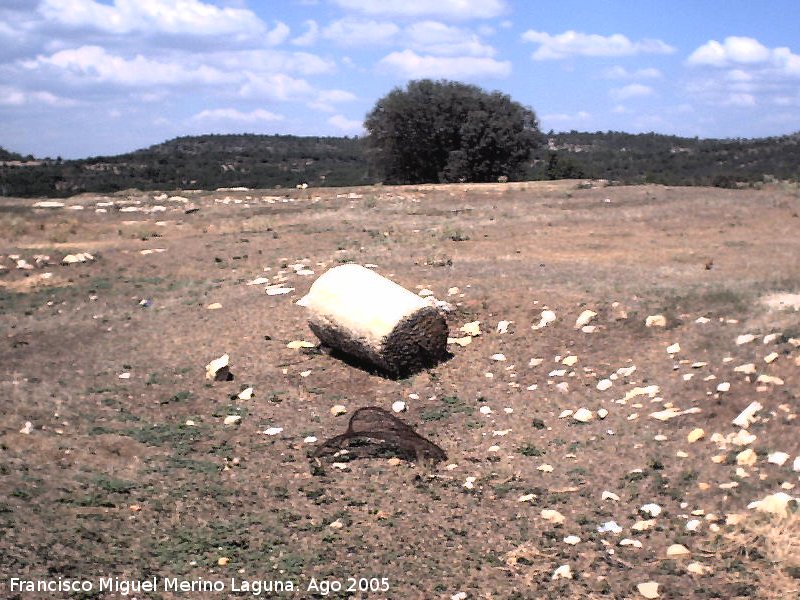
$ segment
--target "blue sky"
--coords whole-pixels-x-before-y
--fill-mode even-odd
[[[800,4],[795,0],[668,0],[557,0],[287,0],[283,2],[248,0],[0,0],[0,147],[26,154],[70,158],[123,153],[182,135],[247,132],[310,135],[361,135],[363,118],[380,96],[414,78],[448,78],[502,91],[537,112],[542,130],[655,132],[700,137],[755,137],[800,131]]]

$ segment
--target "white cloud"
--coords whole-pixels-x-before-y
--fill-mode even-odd
[[[353,101],[357,99],[355,95],[349,91],[337,89],[331,89],[329,90],[323,90],[318,93],[316,99],[308,104],[309,107],[326,112],[333,112],[336,110],[334,104],[343,103]]]
[[[162,61],[154,60],[138,55],[131,59],[111,54],[99,46],[81,46],[83,47],[59,51],[50,56],[39,56],[35,59],[22,63],[24,67],[31,70],[52,69],[58,74],[76,80],[119,84],[128,86],[163,85],[173,85],[189,83],[212,84],[226,83],[233,81],[233,76],[206,65],[193,66],[177,61]]]
[[[743,69],[763,68],[771,70],[774,75],[793,77],[800,77],[800,55],[794,54],[788,47],[768,48],[753,38],[745,37],[729,36],[721,43],[715,40],[711,40],[694,50],[687,60],[688,64],[692,66],[708,66],[721,68],[736,67]]]
[[[359,120],[351,120],[340,114],[332,116],[326,121],[331,125],[343,133],[359,135],[363,132],[363,122]]]
[[[294,39],[291,43],[298,46],[310,46],[317,42],[319,34],[319,27],[315,20],[308,20],[304,22],[306,28],[306,32]]]
[[[238,8],[221,8],[200,0],[114,0],[110,6],[93,0],[44,0],[39,7],[40,14],[48,20],[64,26],[95,29],[116,34],[123,34],[135,31],[153,34],[162,33],[184,35],[218,35],[225,34],[258,35],[266,29],[264,23],[250,10]],[[267,41],[274,43],[283,37],[285,25],[279,23],[275,30],[267,33]]]
[[[245,73],[246,81],[239,89],[239,93],[242,97],[251,98],[261,98],[282,101],[295,100],[299,98],[306,97],[313,93],[313,88],[308,82],[302,79],[292,77],[283,73],[274,73],[262,74],[249,72]]]
[[[340,7],[372,15],[376,15],[419,18],[424,17],[432,17],[450,20],[487,19],[496,17],[503,14],[507,11],[506,1],[501,0],[367,0],[334,0]]]
[[[651,87],[641,84],[633,83],[622,87],[613,89],[610,91],[610,95],[616,100],[622,100],[651,95],[655,92]]]
[[[626,56],[647,53],[668,54],[676,50],[661,40],[645,39],[634,42],[622,34],[615,34],[608,36],[570,31],[555,35],[533,30],[528,30],[522,34],[522,41],[540,44],[531,57],[535,60],[552,60],[563,59],[573,56],[604,57]]]
[[[63,107],[78,104],[73,100],[59,97],[47,91],[30,91],[21,89],[11,86],[0,85],[0,106],[4,106],[19,107],[31,105],[43,105]]]
[[[562,113],[549,114],[542,116],[542,122],[573,123],[581,121],[585,121],[591,118],[591,114],[585,111],[580,111],[574,114]]]
[[[452,56],[492,56],[496,53],[493,47],[483,43],[477,35],[461,28],[451,26],[435,21],[423,21],[412,24],[405,29],[405,37],[408,43],[413,49],[432,54]]]
[[[631,71],[621,66],[614,66],[604,71],[603,76],[609,79],[653,79],[662,77],[661,71],[655,68],[644,68]]]
[[[261,121],[279,121],[284,119],[283,115],[277,114],[266,110],[260,109],[253,110],[249,112],[243,112],[233,108],[221,108],[204,110],[192,116],[191,120],[196,122],[219,121],[233,121],[247,123],[253,123]]]
[[[366,21],[349,18],[345,18],[334,22],[323,30],[323,37],[340,46],[383,45],[390,44],[401,29],[395,24],[387,21],[380,22],[371,20]]]
[[[209,63],[227,72],[233,73],[254,72],[270,73],[283,72],[304,75],[315,75],[330,74],[336,72],[336,64],[332,61],[307,52],[287,52],[271,49],[269,50],[248,50],[225,52],[216,52],[202,57]]]
[[[406,78],[431,78],[444,77],[452,79],[474,79],[482,77],[507,77],[511,72],[511,61],[499,61],[492,58],[463,56],[457,57],[447,57],[424,55],[420,55],[411,50],[405,50],[401,52],[393,52],[382,59],[379,63],[380,68]]]

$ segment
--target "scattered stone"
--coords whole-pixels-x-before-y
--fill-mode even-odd
[[[46,208],[50,209],[57,208],[62,208],[66,206],[63,202],[46,200],[44,201],[39,201],[33,204],[32,208]]]
[[[545,473],[549,473],[553,472],[554,469],[552,465],[546,463],[541,465],[536,469],[538,470]]]
[[[710,572],[710,568],[705,566],[698,562],[693,562],[688,564],[686,568],[689,573],[697,575],[703,575]]]
[[[768,454],[768,462],[779,466],[783,466],[790,457],[788,453],[777,451],[779,452],[773,452]]]
[[[743,373],[747,375],[754,374],[756,373],[756,368],[754,363],[747,363],[734,368],[734,372]]]
[[[667,323],[666,319],[663,315],[659,314],[657,315],[651,315],[646,317],[645,323],[646,327],[666,327]]]
[[[648,519],[639,521],[638,521],[631,526],[631,529],[638,532],[646,531],[655,527],[657,523],[655,519]]]
[[[717,392],[724,393],[729,391],[731,386],[732,385],[728,382],[722,382],[718,384],[716,388]]]
[[[269,283],[269,278],[265,277],[262,276],[254,279],[246,283],[246,285],[250,286],[255,285],[260,285]]]
[[[746,429],[755,421],[757,412],[763,409],[763,405],[757,401],[753,401],[731,422],[742,429]]]
[[[770,333],[772,334],[767,334],[763,339],[763,344],[766,345],[771,343],[777,340],[781,335],[780,333]]]
[[[496,361],[506,361],[506,358],[504,354],[500,353],[496,353],[491,356],[490,359]]]
[[[575,545],[581,542],[581,538],[577,537],[579,536],[572,535],[563,538],[563,542],[569,545]]]
[[[211,362],[206,365],[206,379],[217,381],[227,381],[233,379],[232,375],[229,368],[229,354],[225,354],[220,357],[211,361]]]
[[[271,427],[267,429],[266,429],[263,433],[267,435],[272,436],[280,434],[283,430],[283,428],[281,427]]]
[[[316,442],[318,438],[315,436],[308,436],[304,438],[303,442],[307,444],[311,444]]]
[[[347,408],[343,405],[338,404],[340,405],[334,405],[334,406],[330,408],[330,414],[334,416],[334,417],[342,415],[347,413]]]
[[[555,525],[560,525],[565,522],[565,518],[563,514],[556,510],[548,509],[543,509],[541,512],[541,517],[551,523]]]
[[[217,302],[216,303],[212,303],[206,306],[206,309],[211,310],[217,310],[222,308],[222,304],[221,304]]]
[[[254,392],[254,387],[247,387],[238,394],[237,398],[241,400],[249,400],[253,398]]]
[[[785,492],[777,492],[762,499],[749,503],[747,509],[754,509],[760,512],[779,515],[786,518],[789,514],[789,504],[794,503],[797,507],[797,500]]]
[[[577,421],[585,423],[590,421],[594,418],[594,414],[589,410],[583,407],[581,407],[572,415],[573,419]]]
[[[488,415],[493,413],[492,409],[488,405],[484,405],[479,408],[479,412],[484,415]]]
[[[570,566],[567,564],[558,567],[553,573],[550,580],[565,579],[572,579],[573,575]]]
[[[62,259],[61,263],[66,265],[94,261],[95,257],[91,254],[87,252],[81,252],[83,253],[69,254]]]
[[[694,414],[702,412],[701,408],[693,407],[685,410],[681,410],[675,407],[669,407],[667,409],[650,414],[651,417],[661,421],[665,421],[688,414]]]
[[[541,314],[539,323],[531,326],[532,329],[535,330],[541,329],[554,322],[557,318],[555,312],[548,310],[543,310]]]
[[[466,336],[458,338],[447,337],[447,344],[456,344],[462,347],[470,344],[472,340],[472,336]]]
[[[698,441],[704,437],[705,433],[704,429],[700,428],[694,428],[687,436],[687,440],[690,444]]]
[[[566,357],[561,361],[563,365],[571,367],[575,365],[578,361],[578,357],[574,355],[570,355]]]
[[[292,341],[287,344],[287,348],[293,349],[312,348],[316,345],[307,341],[297,340],[296,341]]]
[[[464,324],[459,330],[469,336],[475,337],[481,335],[480,326],[480,321],[475,321]]]
[[[396,413],[401,413],[406,411],[407,409],[407,404],[403,401],[395,401],[392,405],[391,407],[393,412]]]
[[[794,459],[793,464],[793,471],[798,472],[800,472],[800,455]]]
[[[566,382],[559,382],[559,383],[555,385],[556,390],[557,390],[561,393],[565,394],[569,392],[569,384]]]
[[[577,329],[581,329],[589,324],[598,314],[594,311],[586,309],[582,312],[577,319],[574,328]]]
[[[681,349],[680,344],[676,342],[666,348],[666,352],[671,355],[673,355],[679,353]]]
[[[736,345],[741,345],[752,342],[755,338],[756,337],[752,334],[742,334],[737,337],[735,341]]]
[[[543,362],[544,359],[540,358],[531,358],[529,361],[528,366],[531,367],[535,367],[540,366]]]
[[[573,415],[574,411],[570,409],[565,409],[559,414],[558,418],[561,419],[569,417]]]
[[[637,584],[637,589],[641,595],[645,598],[650,599],[655,599],[660,597],[658,590],[659,584],[653,581],[649,581],[643,583]]]
[[[614,521],[609,521],[600,525],[597,529],[598,532],[603,533],[609,532],[612,533],[617,534],[621,533],[623,529]]]
[[[613,382],[609,379],[601,379],[597,384],[596,388],[600,391],[604,391],[612,387],[613,386]]]
[[[402,462],[401,458],[396,457],[392,457],[387,460],[387,464],[391,466],[396,466],[400,465]]]
[[[225,566],[229,564],[230,560],[230,558],[226,557],[219,557],[217,561],[218,566]]]
[[[620,499],[618,495],[612,492],[608,491],[603,491],[601,497],[602,500],[606,500],[609,499],[618,502]]]
[[[758,376],[757,383],[771,384],[774,385],[783,385],[784,381],[779,377],[763,374]]]
[[[620,546],[631,546],[637,548],[642,548],[642,543],[641,541],[628,538],[623,538],[619,543]]]
[[[700,324],[704,324],[710,322],[710,319],[705,317],[703,317],[701,316],[695,320],[695,323]]]
[[[689,531],[694,532],[698,529],[702,522],[698,519],[692,519],[686,523],[686,530]]]
[[[19,431],[19,433],[27,435],[31,434],[34,429],[33,425],[30,421],[26,421],[23,427]]]
[[[271,296],[280,295],[284,295],[294,291],[295,288],[286,287],[282,287],[278,286],[279,287],[270,287],[266,288],[266,294]]]
[[[779,358],[779,354],[777,352],[773,352],[763,358],[765,359],[763,359],[765,363],[770,364]]]
[[[671,558],[684,557],[690,555],[691,553],[686,547],[680,544],[672,544],[667,548],[666,555]]]
[[[654,503],[649,503],[641,506],[639,510],[643,513],[648,515],[651,517],[656,517],[662,512],[662,508],[658,505]]]
[[[513,322],[511,321],[506,320],[502,320],[498,322],[497,329],[497,333],[502,334],[503,334],[507,333],[509,325]]]
[[[526,494],[521,496],[518,498],[518,502],[528,502],[535,499],[537,497],[535,494],[531,493],[530,494]]]
[[[230,415],[225,417],[224,422],[223,420],[224,425],[232,425],[238,423],[242,419],[241,415]]]
[[[598,418],[602,420],[606,418],[608,416],[609,412],[609,411],[604,408],[600,408],[597,412],[597,414]]]

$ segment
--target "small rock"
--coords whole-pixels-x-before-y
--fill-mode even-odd
[[[578,357],[574,355],[570,355],[566,357],[561,361],[563,365],[568,366],[570,367],[575,365],[578,361]]]
[[[783,385],[784,381],[779,377],[763,374],[758,376],[757,383],[762,383],[776,385]]]
[[[787,517],[789,513],[789,503],[793,502],[797,505],[797,500],[783,491],[767,496],[761,500],[755,501],[748,504],[747,508],[770,514],[775,514],[783,517]]]
[[[341,521],[341,520],[337,519],[329,524],[329,528],[334,529],[340,529],[344,527],[344,525]]]
[[[594,418],[594,414],[589,410],[583,407],[581,407],[572,415],[573,419],[577,421],[585,423],[590,421]]]
[[[554,469],[552,465],[548,464],[543,464],[536,468],[538,470],[545,473],[549,473],[553,472]]]
[[[30,421],[26,421],[23,427],[19,431],[19,433],[27,435],[31,434],[34,428],[32,423]]]
[[[502,334],[503,334],[507,333],[509,325],[513,322],[512,321],[502,320],[498,322],[497,329],[497,333]]]
[[[701,428],[694,428],[687,436],[687,440],[689,443],[693,443],[701,439],[705,436],[705,431]]]
[[[735,341],[736,345],[741,345],[752,342],[755,338],[755,336],[751,334],[742,334],[737,337]]]
[[[695,532],[699,527],[701,525],[701,521],[697,519],[692,519],[687,522],[685,527],[687,531]]]
[[[229,369],[229,354],[225,354],[207,364],[206,367],[206,379],[217,381],[225,381],[233,378]]]
[[[730,390],[731,384],[728,382],[722,382],[718,384],[716,388],[717,392],[721,392],[722,393],[727,392]]]
[[[645,598],[650,599],[655,599],[660,597],[658,592],[659,584],[653,581],[649,581],[643,583],[637,584],[637,589],[641,595]]]
[[[530,493],[521,496],[518,498],[518,502],[528,502],[535,499],[537,497],[534,493]]]
[[[600,391],[604,391],[612,387],[613,386],[613,382],[609,379],[601,379],[597,384],[596,388]]]
[[[314,443],[316,442],[318,438],[315,436],[308,436],[304,438],[303,442],[309,444]]]
[[[466,336],[458,338],[447,337],[447,344],[456,344],[462,347],[470,344],[472,340],[472,336]]]
[[[705,566],[698,562],[693,562],[688,564],[686,568],[687,572],[697,575],[703,575],[710,571],[710,568]]]
[[[539,323],[531,326],[532,330],[537,330],[545,327],[556,320],[556,315],[554,311],[548,310],[543,310],[541,314]]]
[[[306,341],[298,340],[287,343],[287,348],[293,349],[310,348],[316,347],[313,343]]]
[[[734,372],[743,373],[747,375],[754,374],[756,373],[756,368],[754,363],[747,363],[734,368]]]
[[[243,418],[239,415],[228,415],[230,416],[226,416],[223,422],[226,425],[232,425],[238,423]]]
[[[460,329],[460,331],[468,335],[473,337],[481,335],[480,326],[480,321],[475,321],[464,324]]]
[[[604,408],[600,408],[597,412],[597,414],[598,418],[602,420],[604,419],[608,416],[609,412]]]
[[[647,328],[654,327],[666,327],[667,323],[666,319],[663,315],[660,314],[656,315],[651,315],[646,317],[645,324]]]
[[[468,596],[466,592],[461,591],[451,595],[450,600],[465,600]]]
[[[737,454],[736,459],[737,465],[744,466],[753,466],[757,460],[757,456],[755,452],[752,448],[747,448]]]
[[[397,413],[401,413],[406,411],[407,409],[407,404],[403,401],[395,401],[392,405],[391,407],[393,412]]]
[[[331,407],[329,412],[334,416],[339,416],[347,413],[347,408],[343,405],[333,405],[335,406]]]
[[[389,459],[388,458],[387,463],[391,466],[396,466],[400,465],[403,461],[399,458],[397,457],[393,457]]]
[[[751,425],[755,420],[755,416],[757,412],[764,408],[758,401],[753,401],[731,422],[739,428],[745,429]]]
[[[569,545],[574,545],[579,544],[581,540],[578,536],[572,535],[563,538],[563,542]]]
[[[267,287],[266,290],[266,294],[271,296],[280,295],[284,295],[294,291],[295,288],[285,287]]]
[[[620,546],[631,546],[637,548],[642,548],[642,545],[641,541],[628,538],[624,538],[626,539],[622,539],[619,543]]]
[[[794,459],[793,463],[793,467],[792,467],[794,472],[800,472],[800,455]]]
[[[491,407],[487,406],[488,405],[484,405],[479,408],[479,412],[484,415],[487,415],[492,414],[493,411],[492,411]]]
[[[777,352],[773,352],[763,358],[765,359],[763,359],[765,363],[769,364],[773,362],[779,358],[779,354]]]
[[[623,529],[614,521],[609,521],[600,525],[597,529],[598,532],[603,533],[610,532],[616,534],[621,533]]]
[[[641,532],[642,531],[646,531],[655,527],[657,523],[655,519],[648,519],[646,520],[638,521],[631,526],[632,530]]]
[[[565,522],[565,518],[563,514],[556,510],[548,509],[543,509],[541,512],[541,517],[551,523],[556,525],[560,525]]]
[[[263,433],[267,435],[272,436],[280,434],[283,430],[283,428],[281,427],[271,427],[267,429],[266,429]]]
[[[656,517],[662,512],[662,508],[658,505],[654,503],[649,503],[641,506],[639,510],[643,513],[648,515],[651,517]]]
[[[247,387],[238,394],[237,398],[241,400],[249,400],[253,398],[254,392],[254,387]]]
[[[498,354],[493,354],[490,358],[495,361],[506,361],[506,359],[505,355],[501,353],[496,353]]]
[[[776,465],[783,466],[790,456],[786,452],[773,452],[768,455],[768,462]]]
[[[582,312],[577,319],[574,328],[577,329],[581,329],[589,324],[598,314],[594,311],[586,309]]]
[[[673,355],[679,353],[681,349],[680,344],[676,342],[666,348],[666,352],[671,355]]]
[[[558,567],[553,573],[550,580],[565,579],[572,579],[573,575],[571,569],[569,565],[565,564]]]
[[[230,560],[230,558],[226,557],[219,557],[216,563],[220,566],[225,566],[229,564]]]
[[[211,310],[217,310],[222,308],[222,304],[217,302],[210,304],[206,306],[206,309]]]
[[[609,499],[618,502],[620,499],[618,495],[612,492],[608,491],[603,491],[601,497],[602,500],[606,500]]]

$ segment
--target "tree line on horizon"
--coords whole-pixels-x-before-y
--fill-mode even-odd
[[[534,111],[513,101],[509,96],[458,82],[421,80],[393,90],[377,102],[364,123],[369,135],[363,138],[241,134],[223,134],[181,137],[131,153],[75,160],[35,159],[0,148],[0,196],[62,197],[84,192],[111,193],[128,189],[150,190],[211,189],[228,187],[287,188],[302,184],[333,187],[366,185],[377,183],[397,184],[564,179],[605,179],[624,184],[711,185],[729,188],[771,179],[799,181],[800,177],[800,133],[776,137],[749,139],[700,139],[650,133],[634,134],[619,132],[541,132]]]

